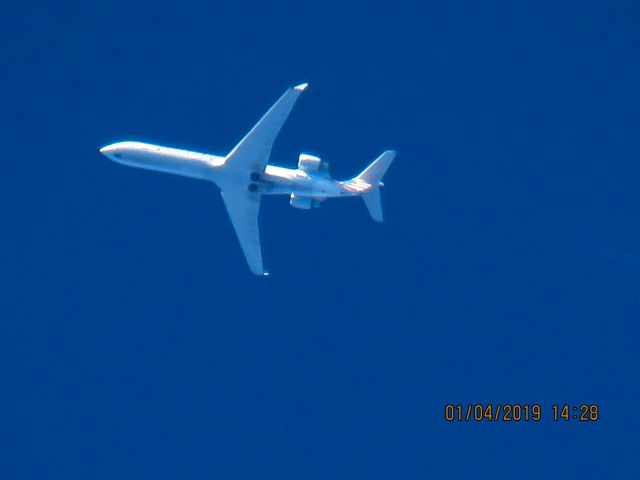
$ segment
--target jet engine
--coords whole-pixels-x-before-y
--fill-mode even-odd
[[[324,177],[329,178],[329,163],[322,161],[320,157],[304,153],[300,153],[298,161],[298,168],[310,174],[320,175]]]
[[[295,208],[302,209],[307,209],[316,208],[320,207],[320,202],[311,197],[298,196],[293,193],[290,196],[290,205]]]

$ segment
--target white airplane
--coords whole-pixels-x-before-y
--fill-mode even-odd
[[[220,188],[221,194],[250,269],[255,275],[268,275],[263,266],[258,225],[258,219],[261,197],[265,194],[285,194],[290,196],[290,205],[295,208],[306,209],[320,206],[320,202],[328,198],[352,196],[361,196],[374,220],[381,222],[383,218],[380,194],[381,180],[395,157],[395,151],[387,151],[382,154],[357,176],[347,181],[336,181],[330,177],[327,163],[315,156],[303,153],[299,154],[297,170],[268,164],[273,144],[296,101],[308,84],[304,83],[286,91],[242,140],[225,157],[130,141],[120,142],[108,145],[98,151],[115,162],[130,166],[212,181]]]

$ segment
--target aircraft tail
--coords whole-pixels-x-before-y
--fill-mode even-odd
[[[379,222],[383,222],[383,215],[381,198],[380,191],[380,187],[375,187],[362,195],[365,204],[373,220]]]
[[[380,191],[380,187],[383,186],[382,179],[396,156],[396,151],[385,151],[359,174],[348,182],[356,189],[359,190],[366,206],[373,220],[379,222],[383,222],[383,215]]]
[[[396,155],[396,151],[385,151],[359,174],[353,180],[361,180],[375,187],[380,186],[379,184],[394,159]]]

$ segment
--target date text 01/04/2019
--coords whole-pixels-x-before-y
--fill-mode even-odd
[[[469,421],[510,422],[527,421],[537,422],[543,419],[543,407],[539,404],[446,404],[444,410],[444,417],[447,422],[460,421]],[[594,422],[599,420],[599,406],[595,404],[554,404],[548,411],[549,416],[556,422],[561,421]]]

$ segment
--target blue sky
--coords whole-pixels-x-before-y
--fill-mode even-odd
[[[4,67],[0,82],[0,142],[3,154],[0,355],[0,478],[404,478],[637,477],[638,317],[640,313],[640,184],[639,10],[634,2],[517,2],[464,2],[375,4],[221,3],[110,2],[4,6],[0,31]],[[264,256],[272,278],[255,278],[248,271],[216,188],[207,183],[121,167],[98,155],[98,147],[119,140],[139,140],[216,153],[228,152],[287,86],[310,82],[273,149],[273,161],[292,166],[300,151],[313,152],[329,162],[336,179],[351,176],[388,147],[400,152],[384,183],[385,224],[372,223],[359,199],[329,202],[312,211],[291,210],[285,198],[267,198],[260,213]],[[446,423],[443,416],[446,403],[539,403],[545,417],[538,423]],[[599,404],[602,418],[598,423],[553,422],[552,404]]]

